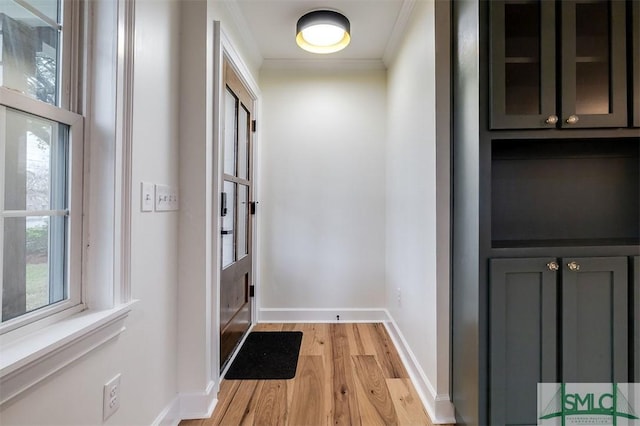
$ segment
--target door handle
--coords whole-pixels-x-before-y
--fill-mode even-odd
[[[222,235],[231,235],[233,234],[233,230],[226,230],[222,229],[221,232]]]
[[[227,194],[226,192],[222,192],[221,195],[221,215],[222,217],[226,216],[228,212],[227,205]]]

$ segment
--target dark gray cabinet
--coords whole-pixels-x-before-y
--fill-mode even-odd
[[[490,424],[501,425],[536,424],[537,382],[629,382],[629,331],[634,321],[628,315],[629,296],[628,257],[595,257],[591,258],[552,258],[490,259],[489,311],[490,373],[490,401],[489,414]]]
[[[491,90],[491,129],[627,127],[627,108],[625,3],[621,1],[572,1],[507,0],[490,2]]]
[[[567,382],[604,383],[629,381],[628,354],[629,321],[628,310],[629,283],[628,274],[628,259],[624,257],[604,257],[602,258],[575,258],[563,259],[561,302],[562,316],[562,381]]]
[[[556,272],[547,265],[557,265],[555,258],[526,258],[524,259],[492,259],[490,263],[490,356],[491,362],[490,389],[490,425],[509,425],[536,424],[537,382],[556,382],[558,377],[557,364],[557,281]]]

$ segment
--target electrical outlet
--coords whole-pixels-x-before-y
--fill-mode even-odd
[[[118,410],[120,406],[120,381],[121,375],[119,374],[112,379],[104,385],[103,392],[103,420],[106,420]]]
[[[397,288],[397,305],[400,306],[401,304],[401,289],[399,288]]]

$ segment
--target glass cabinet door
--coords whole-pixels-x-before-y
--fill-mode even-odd
[[[625,78],[626,73],[625,52],[625,3],[619,1],[595,0],[561,1],[562,11],[561,21],[562,25],[562,107],[561,126],[565,128],[580,127],[624,127],[627,123],[626,89]]]
[[[534,0],[528,1],[507,1],[491,1],[491,128],[534,128],[555,127],[557,120],[556,114],[555,39],[555,2]]]

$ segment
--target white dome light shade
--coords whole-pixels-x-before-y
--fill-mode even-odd
[[[350,43],[350,24],[347,18],[343,15],[337,12],[328,10],[318,10],[307,13],[298,20],[296,42],[304,50],[314,53],[325,54],[337,52],[345,48]]]

